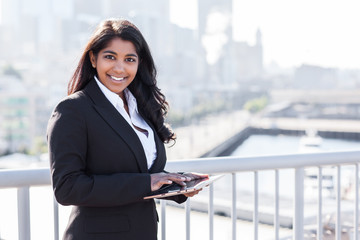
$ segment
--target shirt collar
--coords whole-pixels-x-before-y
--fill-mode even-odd
[[[136,111],[136,113],[140,113],[138,112],[137,101],[136,99],[128,88],[126,88],[125,90],[124,88],[124,93],[127,100],[128,105],[129,109],[129,111]]]
[[[95,79],[100,89],[106,97],[111,103],[115,108],[118,103],[122,108],[124,105],[123,101],[119,95],[111,91],[104,85],[100,82],[96,76],[94,76]],[[138,114],[137,102],[136,99],[128,88],[124,89],[124,94],[126,98],[128,104],[129,110],[131,112],[135,110]]]

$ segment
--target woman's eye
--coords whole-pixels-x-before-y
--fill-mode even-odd
[[[114,60],[116,58],[114,56],[110,55],[106,55],[105,58],[107,59]]]
[[[124,59],[128,62],[136,62],[136,60],[132,58],[131,58]]]

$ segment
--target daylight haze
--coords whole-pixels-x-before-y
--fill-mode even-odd
[[[216,113],[226,113],[240,110],[263,111],[274,111],[282,103],[291,108],[295,117],[321,116],[325,118],[335,118],[342,114],[341,118],[357,118],[359,99],[357,92],[360,87],[360,44],[358,4],[355,0],[333,1],[239,0],[183,0],[131,1],[39,0],[0,0],[0,11],[0,153],[22,152],[33,153],[46,152],[45,130],[48,118],[56,103],[66,95],[66,85],[75,68],[83,47],[98,22],[107,17],[124,17],[130,19],[141,29],[151,48],[158,70],[158,82],[170,103],[171,109],[168,120],[175,128],[185,126]],[[310,110],[299,114],[297,104],[304,103]],[[303,97],[305,91],[320,99],[310,100]]]
[[[31,230],[32,239],[49,239],[65,230],[70,208],[60,206],[59,232],[52,230],[57,221],[53,209],[53,194],[48,173],[49,161],[46,134],[48,120],[56,104],[67,95],[67,84],[75,69],[84,47],[95,27],[101,20],[112,17],[124,17],[135,23],[142,32],[150,47],[158,72],[158,85],[168,100],[170,108],[166,121],[170,124],[177,136],[176,144],[166,147],[168,163],[165,170],[176,172],[183,168],[206,173],[226,173],[222,184],[217,185],[213,199],[216,223],[213,228],[206,213],[211,194],[205,190],[191,200],[191,216],[191,239],[207,239],[207,227],[214,231],[215,239],[236,239],[236,223],[226,216],[236,218],[236,209],[242,213],[237,216],[247,221],[238,222],[238,237],[250,239],[255,235],[256,207],[258,202],[259,221],[267,226],[259,226],[259,239],[272,236],[274,213],[278,212],[281,224],[280,239],[297,239],[293,232],[303,227],[292,223],[304,221],[304,228],[306,239],[318,239],[319,229],[323,229],[323,239],[335,239],[334,233],[340,233],[335,222],[335,211],[342,210],[343,238],[351,239],[353,229],[359,229],[351,218],[359,215],[348,212],[358,198],[358,164],[360,133],[360,0],[100,0],[0,0],[0,239],[16,239],[21,234],[28,238]],[[166,228],[171,240],[185,239],[190,221],[178,221],[185,216],[179,209],[167,205]],[[322,195],[324,199],[323,222],[316,231],[317,203]],[[326,153],[330,151],[350,151],[338,154]],[[302,167],[315,167],[316,173]],[[193,223],[200,223],[205,226],[193,227]],[[38,188],[33,185],[41,184],[47,187]],[[340,198],[343,206],[336,205]],[[258,191],[260,202],[255,199]],[[186,159],[192,161],[172,161]]]

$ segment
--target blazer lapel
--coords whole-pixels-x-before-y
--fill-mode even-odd
[[[166,163],[166,154],[164,144],[159,137],[156,132],[154,127],[150,121],[146,118],[143,116],[142,115],[143,118],[152,129],[154,133],[154,138],[156,146],[157,152],[157,157],[154,162],[149,171],[149,172],[154,173],[160,172],[163,171],[164,168]]]
[[[127,144],[134,154],[138,163],[141,172],[148,172],[146,157],[141,143],[138,137],[134,131],[127,122],[115,108],[108,100],[97,85],[95,80],[91,80],[85,88],[85,90],[93,101],[95,109],[110,126]]]
[[[156,133],[155,135],[155,139],[157,151],[157,157],[154,162],[149,171],[149,172],[154,173],[162,172],[164,169],[166,162],[166,154],[164,144],[159,138]]]

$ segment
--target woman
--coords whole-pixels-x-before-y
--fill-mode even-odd
[[[56,106],[48,124],[48,138],[52,180],[55,197],[61,205],[74,205],[63,239],[130,239],[157,239],[157,217],[154,200],[143,200],[144,197],[152,191],[158,190],[162,185],[174,182],[183,185],[192,179],[206,177],[206,175],[168,173],[164,171],[166,160],[164,144],[175,139],[175,135],[168,126],[163,123],[168,106],[164,96],[156,85],[156,70],[147,44],[139,30],[129,20],[111,19],[101,23],[89,41],[80,60],[76,70],[68,86],[68,96]],[[171,197],[179,204],[196,193]]]

